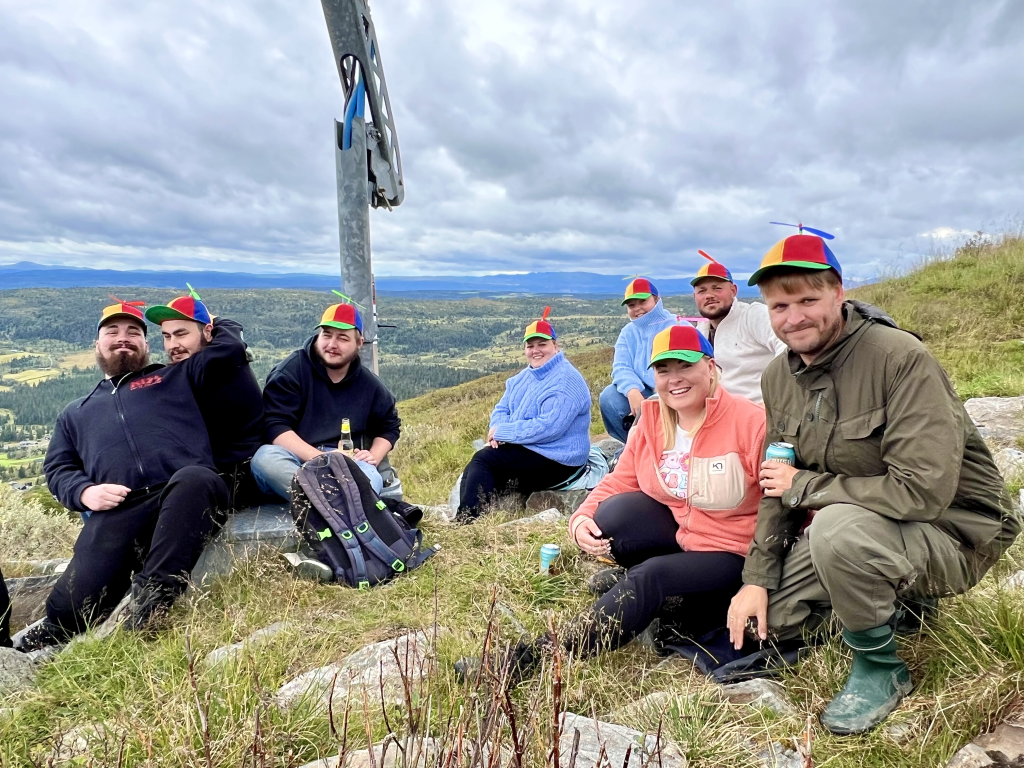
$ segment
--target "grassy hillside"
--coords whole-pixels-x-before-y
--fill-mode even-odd
[[[168,630],[153,636],[114,635],[110,640],[80,643],[43,668],[37,688],[0,703],[0,766],[45,765],[71,729],[105,722],[107,735],[94,740],[78,764],[115,765],[123,748],[125,765],[295,766],[337,752],[344,738],[352,749],[409,725],[408,709],[364,709],[357,700],[345,734],[340,712],[331,717],[306,705],[282,712],[270,704],[275,689],[302,672],[339,660],[369,642],[396,635],[408,628],[444,627],[434,671],[413,698],[430,714],[428,731],[446,742],[456,733],[468,741],[494,718],[500,742],[508,746],[511,729],[486,695],[457,685],[450,664],[465,654],[478,653],[490,628],[514,640],[518,621],[532,634],[558,625],[590,603],[582,582],[595,565],[569,545],[563,525],[499,528],[511,513],[505,512],[468,527],[424,523],[426,540],[443,548],[426,567],[370,592],[298,582],[273,559],[259,560],[176,607]],[[822,731],[815,718],[843,681],[848,655],[836,639],[812,652],[784,681],[798,713],[789,717],[719,700],[714,688],[682,661],[665,663],[637,644],[594,660],[564,664],[560,679],[561,708],[661,732],[681,745],[693,768],[755,765],[755,752],[772,742],[812,741],[813,765],[837,767],[941,766],[965,743],[1006,716],[1024,711],[1024,589],[1005,588],[1000,579],[1024,566],[1024,547],[1018,544],[971,594],[946,600],[926,633],[900,639],[902,652],[910,664],[917,688],[890,720],[902,733],[882,729],[861,737],[835,738]],[[950,260],[932,263],[913,275],[859,290],[854,296],[885,308],[903,325],[921,332],[951,373],[961,394],[1022,394],[1020,340],[1024,333],[1020,291],[1024,284],[1024,255],[1020,239],[990,245],[973,243]],[[394,457],[411,500],[441,502],[472,452],[471,440],[485,435],[488,415],[509,374],[504,372],[400,403],[404,434]],[[67,552],[71,531],[65,517],[50,537],[46,515],[23,497],[0,491],[0,561],[23,558],[28,541],[38,541],[48,557]],[[545,766],[555,694],[551,670],[516,691],[507,704],[527,738],[526,766]],[[189,669],[188,646],[194,659],[281,619],[292,623],[288,631],[219,670]],[[572,355],[596,395],[609,379],[610,349]],[[551,540],[564,546],[563,572],[552,579],[535,575],[539,546]],[[663,712],[615,712],[624,704],[661,690],[680,698]],[[489,621],[494,598],[507,608],[497,619]],[[592,430],[601,430],[596,408]]]
[[[982,396],[1014,396],[1024,391],[1024,237],[1008,236],[995,241],[973,241],[958,250],[952,258],[933,261],[907,275],[851,291],[850,296],[883,307],[903,326],[920,334],[948,371],[963,398]]]

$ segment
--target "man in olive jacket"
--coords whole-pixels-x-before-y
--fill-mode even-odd
[[[833,610],[843,625],[843,637],[854,653],[849,680],[822,713],[822,724],[836,735],[866,731],[883,721],[912,687],[908,667],[897,657],[894,633],[898,600],[924,600],[962,593],[974,586],[1010,545],[1020,530],[1001,476],[942,367],[917,338],[872,306],[845,299],[839,264],[822,238],[800,234],[784,239],[773,248],[749,281],[761,289],[775,332],[790,349],[767,367],[762,379],[767,423],[766,442],[791,442],[796,452],[795,466],[766,460],[760,474],[763,493],[755,534],[743,572],[744,585],[729,610],[730,636],[739,649],[749,619],[754,618],[759,639],[787,640],[820,626]]]

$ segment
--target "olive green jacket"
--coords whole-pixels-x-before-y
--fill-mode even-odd
[[[794,444],[799,472],[781,498],[761,498],[756,528],[743,573],[744,582],[776,590],[781,577],[783,557],[805,523],[808,511],[842,503],[860,506],[897,521],[929,522],[960,541],[964,553],[994,561],[1020,531],[1005,486],[989,452],[940,364],[914,335],[901,329],[877,308],[858,302],[844,303],[846,323],[838,342],[807,366],[791,351],[772,360],[761,377],[767,424],[765,447],[776,440]]]

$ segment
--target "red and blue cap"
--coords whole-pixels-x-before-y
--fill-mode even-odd
[[[759,268],[749,278],[748,285],[753,286],[769,271],[783,267],[813,270],[833,269],[841,278],[842,274],[841,266],[823,238],[808,234],[797,234],[786,237],[775,244],[764,257]]]
[[[323,314],[318,327],[329,327],[344,330],[355,329],[362,333],[363,329],[363,321],[357,308],[353,304],[341,303],[329,306]]]
[[[102,310],[101,317],[97,324],[97,333],[104,324],[118,317],[125,317],[136,320],[141,325],[144,335],[148,331],[141,308],[145,303],[140,301],[127,302],[114,298],[117,303],[107,306]]]
[[[189,295],[174,298],[166,305],[156,305],[146,310],[145,318],[151,322],[158,325],[166,321],[175,320],[189,320],[205,325],[212,323],[211,315],[203,302],[197,297]]]
[[[652,341],[652,355],[648,369],[658,362],[667,359],[678,359],[686,362],[695,363],[705,356],[714,358],[714,351],[709,341],[694,327],[688,324],[669,326],[657,334]]]
[[[638,277],[631,280],[627,286],[625,291],[625,295],[621,305],[625,305],[627,301],[634,299],[645,300],[651,297],[658,297],[659,293],[657,288],[648,278]]]
[[[702,250],[698,249],[698,253],[708,260],[709,263],[705,264],[699,269],[695,278],[690,281],[691,286],[695,286],[701,280],[709,277],[724,280],[733,283],[733,279],[729,270]]]
[[[526,328],[524,334],[524,342],[532,338],[542,338],[556,341],[557,337],[554,327],[546,320],[551,310],[550,306],[546,306],[540,319],[529,324]]]

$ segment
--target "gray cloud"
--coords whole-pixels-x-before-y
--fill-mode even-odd
[[[393,212],[372,213],[376,271],[387,274],[574,269],[681,276],[696,269],[701,246],[744,273],[784,231],[766,221],[801,219],[837,234],[835,250],[852,276],[871,277],[881,267],[936,247],[931,233],[955,233],[1000,226],[1024,208],[1024,67],[1024,5],[1012,2],[729,2],[715,4],[645,0],[636,3],[437,0],[374,0],[373,9],[405,163],[407,202]],[[331,271],[336,263],[337,236],[331,120],[341,112],[341,93],[319,4],[276,0],[131,4],[102,0],[74,4],[16,0],[0,7],[0,257],[87,265]]]

